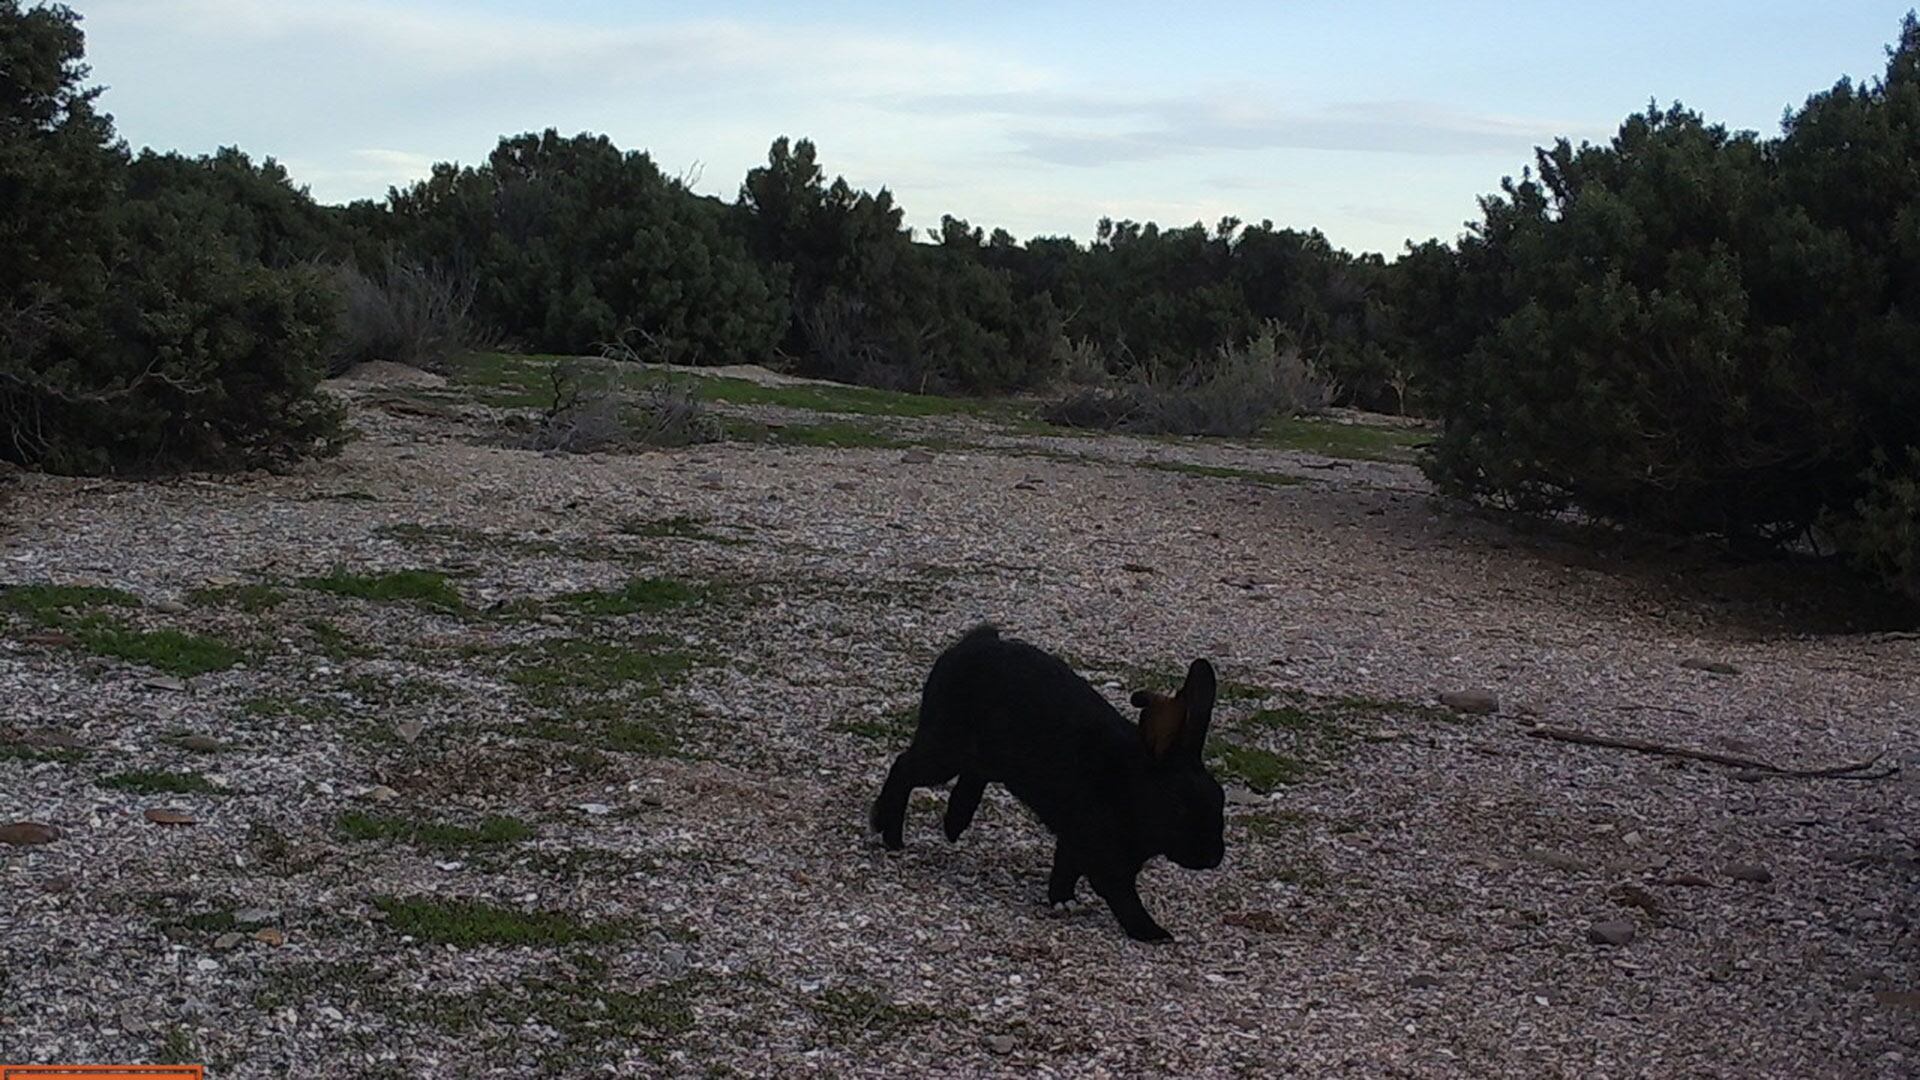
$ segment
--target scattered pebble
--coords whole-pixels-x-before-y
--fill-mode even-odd
[[[1589,941],[1595,944],[1614,946],[1625,946],[1634,940],[1636,933],[1636,926],[1633,921],[1625,919],[1613,919],[1595,922],[1589,927],[1588,934]]]

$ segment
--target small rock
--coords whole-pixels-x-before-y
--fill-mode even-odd
[[[171,692],[184,692],[188,690],[188,684],[180,678],[169,676],[157,676],[143,680],[141,685],[149,689]]]
[[[60,833],[55,827],[40,822],[22,821],[0,826],[0,844],[15,846],[27,846],[49,844],[59,839]]]
[[[1246,788],[1236,786],[1227,790],[1227,802],[1232,805],[1249,806],[1265,806],[1268,802],[1267,798]]]
[[[1896,1008],[1920,1011],[1920,991],[1906,990],[1881,990],[1873,995],[1876,1002],[1881,1005]]]
[[[256,930],[253,936],[257,941],[272,947],[278,947],[284,945],[286,941],[286,936],[284,932],[276,928],[269,927]]]
[[[1417,990],[1435,988],[1441,986],[1441,981],[1436,975],[1422,973],[1409,976],[1405,981],[1405,986],[1409,989]]]
[[[565,619],[557,614],[549,613],[542,613],[537,618],[540,623],[551,626],[558,626],[565,625]]]
[[[661,957],[662,964],[666,971],[668,978],[677,978],[686,971],[689,961],[685,949],[676,946],[668,948],[662,952]]]
[[[611,813],[613,808],[609,804],[599,803],[582,803],[575,808],[590,816],[605,816]]]
[[[1744,863],[1730,864],[1726,869],[1727,875],[1735,880],[1761,884],[1767,884],[1773,880],[1773,876],[1769,868],[1758,864]]]
[[[1150,574],[1155,573],[1155,569],[1149,565],[1138,563],[1128,562],[1122,564],[1121,569],[1127,572],[1142,574]]]
[[[900,460],[907,464],[921,464],[932,463],[935,459],[935,455],[926,449],[914,448],[905,452]]]
[[[835,481],[831,486],[833,490],[840,491],[850,491],[857,490],[859,485],[855,481],[847,480]]]
[[[1660,884],[1679,887],[1713,887],[1713,881],[1704,875],[1693,873],[1684,873],[1661,880]]]
[[[1633,941],[1636,933],[1636,926],[1631,920],[1623,919],[1597,921],[1589,927],[1588,936],[1590,942],[1598,945],[1625,946]]]
[[[277,917],[277,913],[268,909],[257,907],[248,907],[237,910],[232,914],[237,924],[244,925],[256,925],[272,921]]]
[[[235,932],[221,933],[215,940],[213,946],[217,951],[228,951],[239,945],[244,938],[242,934]]]
[[[162,599],[154,602],[150,605],[154,610],[164,614],[175,615],[185,614],[190,610],[187,604],[171,599]]]
[[[22,635],[21,639],[24,643],[49,647],[70,647],[78,643],[76,638],[69,634],[58,631],[37,631]]]
[[[399,797],[399,793],[388,785],[378,785],[367,790],[362,797],[377,803],[385,803],[393,801]]]
[[[144,812],[145,820],[158,825],[177,826],[192,825],[196,824],[196,819],[184,811],[168,808],[150,808]]]
[[[41,883],[41,889],[45,894],[58,895],[73,892],[76,883],[72,877],[63,875],[49,878]]]
[[[1443,692],[1438,695],[1440,702],[1459,713],[1477,715],[1484,715],[1496,713],[1499,707],[1497,695],[1489,689],[1465,689]]]
[[[989,1050],[996,1055],[1007,1055],[1012,1053],[1018,1045],[1013,1037],[1006,1035],[993,1035],[987,1040]]]
[[[210,736],[195,734],[191,734],[181,737],[178,741],[178,745],[187,750],[200,753],[217,753],[225,750],[226,746],[223,742]]]
[[[1720,675],[1735,675],[1740,673],[1740,669],[1732,664],[1721,661],[1715,661],[1694,657],[1681,660],[1680,667]]]
[[[31,732],[22,737],[20,741],[33,746],[56,749],[82,750],[87,748],[87,744],[80,738],[68,732],[49,729],[44,729],[39,731]]]
[[[218,961],[208,958],[203,958],[197,961],[196,965],[199,971],[204,972],[212,972],[220,970],[221,966]]]
[[[417,741],[424,729],[421,722],[414,720],[399,721],[395,726],[395,733],[410,746]]]

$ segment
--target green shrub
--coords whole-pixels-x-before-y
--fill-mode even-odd
[[[1837,515],[1835,530],[1849,556],[1861,570],[1887,583],[1914,600],[1920,601],[1920,448],[1909,448],[1903,467],[1883,460],[1867,473],[1867,492],[1854,506],[1852,516]]]
[[[647,360],[712,364],[762,360],[772,351],[786,316],[773,283],[729,227],[723,206],[664,176],[645,153],[620,151],[605,136],[562,136],[552,129],[502,139],[482,167],[437,166],[431,178],[394,193],[389,204],[403,248],[442,272],[461,267],[475,275],[475,315],[505,335],[540,351],[584,355],[628,332],[647,343]]]
[[[1823,525],[1856,561],[1890,585],[1912,591],[1913,457],[1920,442],[1920,201],[1920,27],[1910,15],[1884,79],[1860,88],[1844,81],[1789,117],[1779,140],[1729,132],[1678,106],[1631,116],[1607,146],[1556,144],[1536,154],[1538,170],[1483,200],[1484,217],[1453,251],[1434,244],[1410,251],[1401,268],[1398,299],[1412,326],[1446,425],[1427,468],[1438,484],[1456,494],[1543,516],[1566,512],[1673,533],[1718,536],[1741,548],[1817,542]]]
[[[264,465],[337,447],[340,412],[316,394],[332,296],[309,272],[269,270],[210,230],[203,200],[128,198],[129,165],[107,119],[93,111],[77,18],[65,7],[22,8],[16,0],[0,4],[0,161],[0,234],[9,238],[0,277],[0,460],[69,473]]]

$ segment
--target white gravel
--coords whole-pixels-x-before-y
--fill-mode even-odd
[[[283,475],[149,484],[19,477],[0,521],[0,583],[109,584],[149,602],[126,620],[240,642],[247,664],[156,690],[150,670],[36,640],[18,615],[0,633],[0,822],[46,822],[60,839],[0,854],[0,1061],[132,1061],[181,1052],[229,1077],[303,1075],[648,1075],[1911,1076],[1920,1060],[1913,771],[1875,782],[1739,779],[1736,769],[1526,738],[1533,721],[1814,766],[1871,757],[1919,765],[1920,641],[1894,634],[1799,634],[1766,588],[1701,556],[1588,556],[1558,540],[1443,510],[1413,468],[1213,443],[1035,437],[968,420],[918,421],[927,432],[976,444],[909,465],[900,452],[725,445],[623,456],[550,457],[485,445],[480,423],[358,410],[365,436],[342,457]],[[888,735],[938,649],[982,617],[1072,658],[1120,700],[1143,671],[1171,675],[1202,654],[1245,691],[1222,705],[1223,738],[1324,760],[1303,782],[1236,796],[1226,865],[1206,874],[1154,864],[1141,890],[1176,945],[1130,943],[1103,910],[1058,918],[1040,904],[1050,847],[1037,825],[996,789],[962,843],[947,845],[924,795],[909,820],[908,851],[890,856],[864,834],[864,812],[900,740]],[[581,746],[551,737],[556,713],[509,675],[540,642],[644,633],[694,656],[685,680],[628,704],[635,719],[677,729],[685,756],[651,754],[592,729]],[[422,893],[567,913],[608,930],[608,938],[558,946],[406,942],[374,900]],[[283,584],[334,570],[451,569],[470,613],[350,599]],[[722,586],[690,609],[597,619],[553,615],[558,594],[616,587],[635,573]],[[343,813],[468,823],[499,813],[530,825],[529,839],[483,848],[347,838]],[[154,609],[211,583],[282,582],[286,601],[263,613],[191,603],[183,615]],[[202,773],[213,793],[140,794],[100,783],[132,769]],[[1399,706],[1468,686],[1496,691],[1502,712],[1463,720]],[[1304,701],[1341,730],[1298,733],[1253,724],[1255,710]],[[1299,476],[1287,487],[1142,467],[1158,459]],[[681,515],[702,521],[705,539],[621,531]],[[252,908],[285,944],[200,915]],[[1624,917],[1636,927],[1626,947],[1591,944],[1590,925]],[[221,739],[226,752],[195,755],[170,740],[187,732]],[[186,809],[198,825],[154,826],[142,810]],[[1734,664],[1731,676],[1681,666],[1697,657]],[[1766,867],[1770,882],[1736,881],[1733,864]],[[27,745],[53,730],[84,750]],[[315,637],[314,620],[337,627],[348,649]],[[506,616],[527,602],[548,602],[547,618]],[[1656,912],[1616,899],[1637,885]]]

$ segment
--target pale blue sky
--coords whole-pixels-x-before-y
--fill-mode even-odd
[[[543,128],[605,132],[623,147],[647,149],[668,173],[698,175],[697,188],[730,197],[776,135],[814,137],[826,167],[860,187],[892,187],[914,225],[934,226],[944,212],[1015,233],[1089,235],[1101,215],[1183,225],[1230,215],[1322,230],[1339,246],[1396,253],[1407,238],[1455,237],[1481,194],[1531,161],[1531,148],[1558,135],[1601,139],[1650,98],[1681,101],[1728,125],[1774,133],[1783,110],[1843,75],[1874,77],[1911,1],[1552,3],[1503,2],[1005,3],[662,4],[603,0],[72,0],[85,19],[90,61],[121,134],[133,145],[202,153],[226,143],[279,159],[324,202],[380,195],[439,160],[478,161],[503,134]]]

